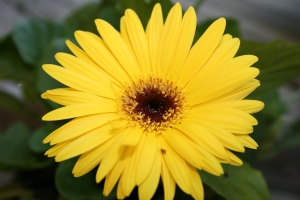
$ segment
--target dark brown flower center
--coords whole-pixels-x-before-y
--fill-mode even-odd
[[[118,103],[120,113],[124,119],[127,119],[130,125],[134,126],[138,126],[143,127],[145,131],[149,131],[159,133],[179,122],[183,116],[185,116],[189,109],[185,96],[183,89],[177,86],[171,81],[160,78],[153,78],[151,77],[147,79],[141,79],[129,86],[125,86],[123,92],[120,93],[120,97]]]
[[[147,90],[146,90],[142,93],[140,93],[136,94],[136,98],[134,100],[138,103],[133,112],[136,114],[140,113],[144,116],[143,119],[144,120],[150,119],[153,122],[161,122],[165,121],[164,116],[169,110],[176,110],[175,99],[175,97],[173,96],[162,94],[160,90],[156,88],[152,88]]]

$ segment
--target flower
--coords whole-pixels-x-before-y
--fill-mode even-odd
[[[42,119],[48,121],[75,118],[50,134],[43,142],[55,145],[45,153],[50,157],[54,157],[57,162],[80,156],[73,170],[74,177],[82,176],[98,166],[96,181],[99,182],[105,178],[104,195],[108,195],[118,180],[117,197],[121,199],[129,196],[135,186],[138,186],[139,199],[151,199],[156,190],[161,176],[164,188],[165,199],[173,199],[176,184],[186,193],[197,199],[203,199],[203,187],[197,168],[218,176],[224,173],[220,162],[235,165],[242,165],[242,161],[231,152],[245,152],[244,147],[255,149],[259,146],[249,135],[258,121],[250,114],[260,111],[264,107],[263,102],[243,99],[261,84],[255,78],[259,73],[258,69],[250,66],[258,60],[253,54],[234,57],[240,45],[240,41],[228,34],[223,35],[226,22],[224,18],[217,19],[206,31],[194,45],[192,45],[196,26],[196,14],[191,6],[183,16],[180,4],[176,3],[169,13],[164,23],[160,4],[156,4],[145,32],[137,14],[128,8],[121,20],[120,33],[105,21],[98,18],[95,22],[101,37],[88,32],[76,31],[75,36],[80,48],[67,40],[67,45],[75,56],[64,53],[56,53],[56,59],[63,67],[50,64],[43,65],[43,69],[52,77],[68,87],[50,90],[42,94],[42,98],[48,99],[64,106],[48,113]]]

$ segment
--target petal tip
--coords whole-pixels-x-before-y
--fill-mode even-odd
[[[67,39],[65,42],[67,45],[72,44],[74,44],[69,40]]]
[[[45,144],[49,143],[48,138],[47,140],[47,136],[42,142],[44,144]],[[44,155],[46,155],[47,152],[46,151]]]
[[[45,92],[42,94],[41,93],[41,98],[44,99],[48,99],[47,95],[47,91]]]
[[[82,36],[84,33],[84,31],[78,30],[74,32],[74,35],[77,41],[78,41],[78,37]]]
[[[225,23],[226,25],[226,19],[223,17],[220,18],[216,21],[219,21],[219,23]]]
[[[49,113],[45,114],[42,118],[43,121],[54,121],[51,119],[51,115],[50,117],[48,116],[52,114],[51,113],[50,111]]]
[[[226,24],[226,19],[222,17],[222,18],[217,19],[215,22],[214,21],[212,25],[223,27],[221,28],[224,29],[223,32],[225,30]]]
[[[51,65],[49,64],[43,64],[42,67],[43,70],[47,72],[47,70],[51,68]]]

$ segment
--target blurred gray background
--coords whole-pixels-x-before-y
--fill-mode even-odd
[[[269,41],[279,38],[292,42],[300,42],[300,0],[205,0],[197,11],[198,21],[200,22],[208,18],[214,17],[230,17],[238,20],[242,31],[243,38],[259,41]],[[17,20],[25,18],[38,18],[49,19],[59,21],[65,18],[71,12],[82,5],[96,0],[0,0],[0,38],[8,34]],[[271,191],[273,200],[300,200],[300,147],[280,153],[275,157],[260,162],[255,167],[261,170],[265,177]],[[300,102],[295,102],[289,105],[289,113],[283,117],[287,128],[296,116],[300,115]],[[22,95],[17,87],[18,83],[14,83],[7,81],[0,81],[0,90],[10,93],[22,99]],[[299,88],[300,83],[299,78],[280,88],[280,92],[283,100]],[[195,5],[196,0],[180,0],[184,9],[191,5]],[[6,174],[0,173],[0,185],[10,180],[10,175]],[[6,119],[3,112],[0,109],[0,119],[3,125]]]

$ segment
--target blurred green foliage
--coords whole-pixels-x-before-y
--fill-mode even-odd
[[[58,107],[58,105],[41,100],[39,95],[49,89],[60,87],[63,85],[45,74],[41,67],[43,63],[57,64],[54,58],[56,52],[69,52],[65,44],[66,39],[76,42],[73,35],[74,31],[81,30],[97,33],[94,20],[98,18],[106,20],[119,30],[120,18],[126,9],[130,8],[136,11],[145,27],[155,3],[161,3],[165,18],[173,3],[169,0],[103,0],[98,2],[88,4],[74,12],[61,23],[37,19],[19,21],[14,27],[11,33],[0,40],[0,80],[13,80],[21,84],[25,99],[21,100],[0,91],[0,107],[10,112],[17,113],[35,121],[39,124],[39,128],[32,132],[24,123],[17,123],[13,125],[0,135],[0,170],[14,170],[18,175],[34,170],[40,170],[55,178],[55,184],[59,194],[57,198],[61,200],[69,199],[115,199],[115,190],[106,198],[102,195],[103,183],[96,184],[93,171],[80,178],[74,178],[71,172],[77,158],[62,162],[58,165],[51,159],[42,155],[51,147],[40,142],[52,131],[59,127],[60,123],[42,125],[40,121],[41,114]],[[300,144],[300,124],[298,119],[281,140],[277,147],[273,146],[278,140],[278,136],[283,126],[282,116],[286,111],[286,103],[281,100],[278,94],[278,88],[300,74],[300,45],[278,40],[267,43],[242,40],[238,55],[251,54],[258,56],[259,60],[255,65],[261,72],[258,77],[262,85],[248,97],[264,101],[266,106],[263,111],[255,115],[259,122],[251,136],[260,144],[259,150],[247,150],[245,154],[239,154],[245,163],[242,167],[224,165],[225,175],[218,178],[200,170],[200,174],[207,190],[206,199],[249,199],[261,200],[270,199],[270,195],[262,174],[251,167],[249,163],[254,163],[258,160]],[[0,196],[7,198],[17,196],[24,200],[35,199],[35,187],[26,189],[16,183],[22,183],[22,175],[15,180],[16,184],[0,192]],[[225,32],[231,34],[235,37],[242,37],[240,31],[238,22],[234,19],[228,19]],[[214,19],[198,23],[195,35],[195,39],[199,38]],[[177,190],[175,199],[191,198],[189,196]],[[41,106],[40,110],[32,109],[26,105],[30,104]],[[164,195],[156,194],[153,199],[161,199]],[[161,193],[160,188],[157,193]]]
[[[62,195],[67,197],[73,200],[92,199],[105,200],[103,199],[109,200],[116,199],[116,190],[112,191],[110,195],[106,197],[103,194],[103,189],[104,185],[103,183],[97,184],[95,183],[96,169],[87,174],[79,178],[75,178],[72,173],[72,170],[78,158],[74,158],[61,163],[60,163],[57,169],[55,176],[55,183],[58,190]]]
[[[234,200],[247,199],[251,200],[264,199],[270,199],[270,194],[267,187],[266,183],[262,175],[258,170],[254,170],[249,164],[245,163],[241,166],[223,165],[224,170],[224,174],[220,177],[215,176],[200,170],[200,175],[203,182],[209,186],[214,190],[220,195],[227,199]]]

